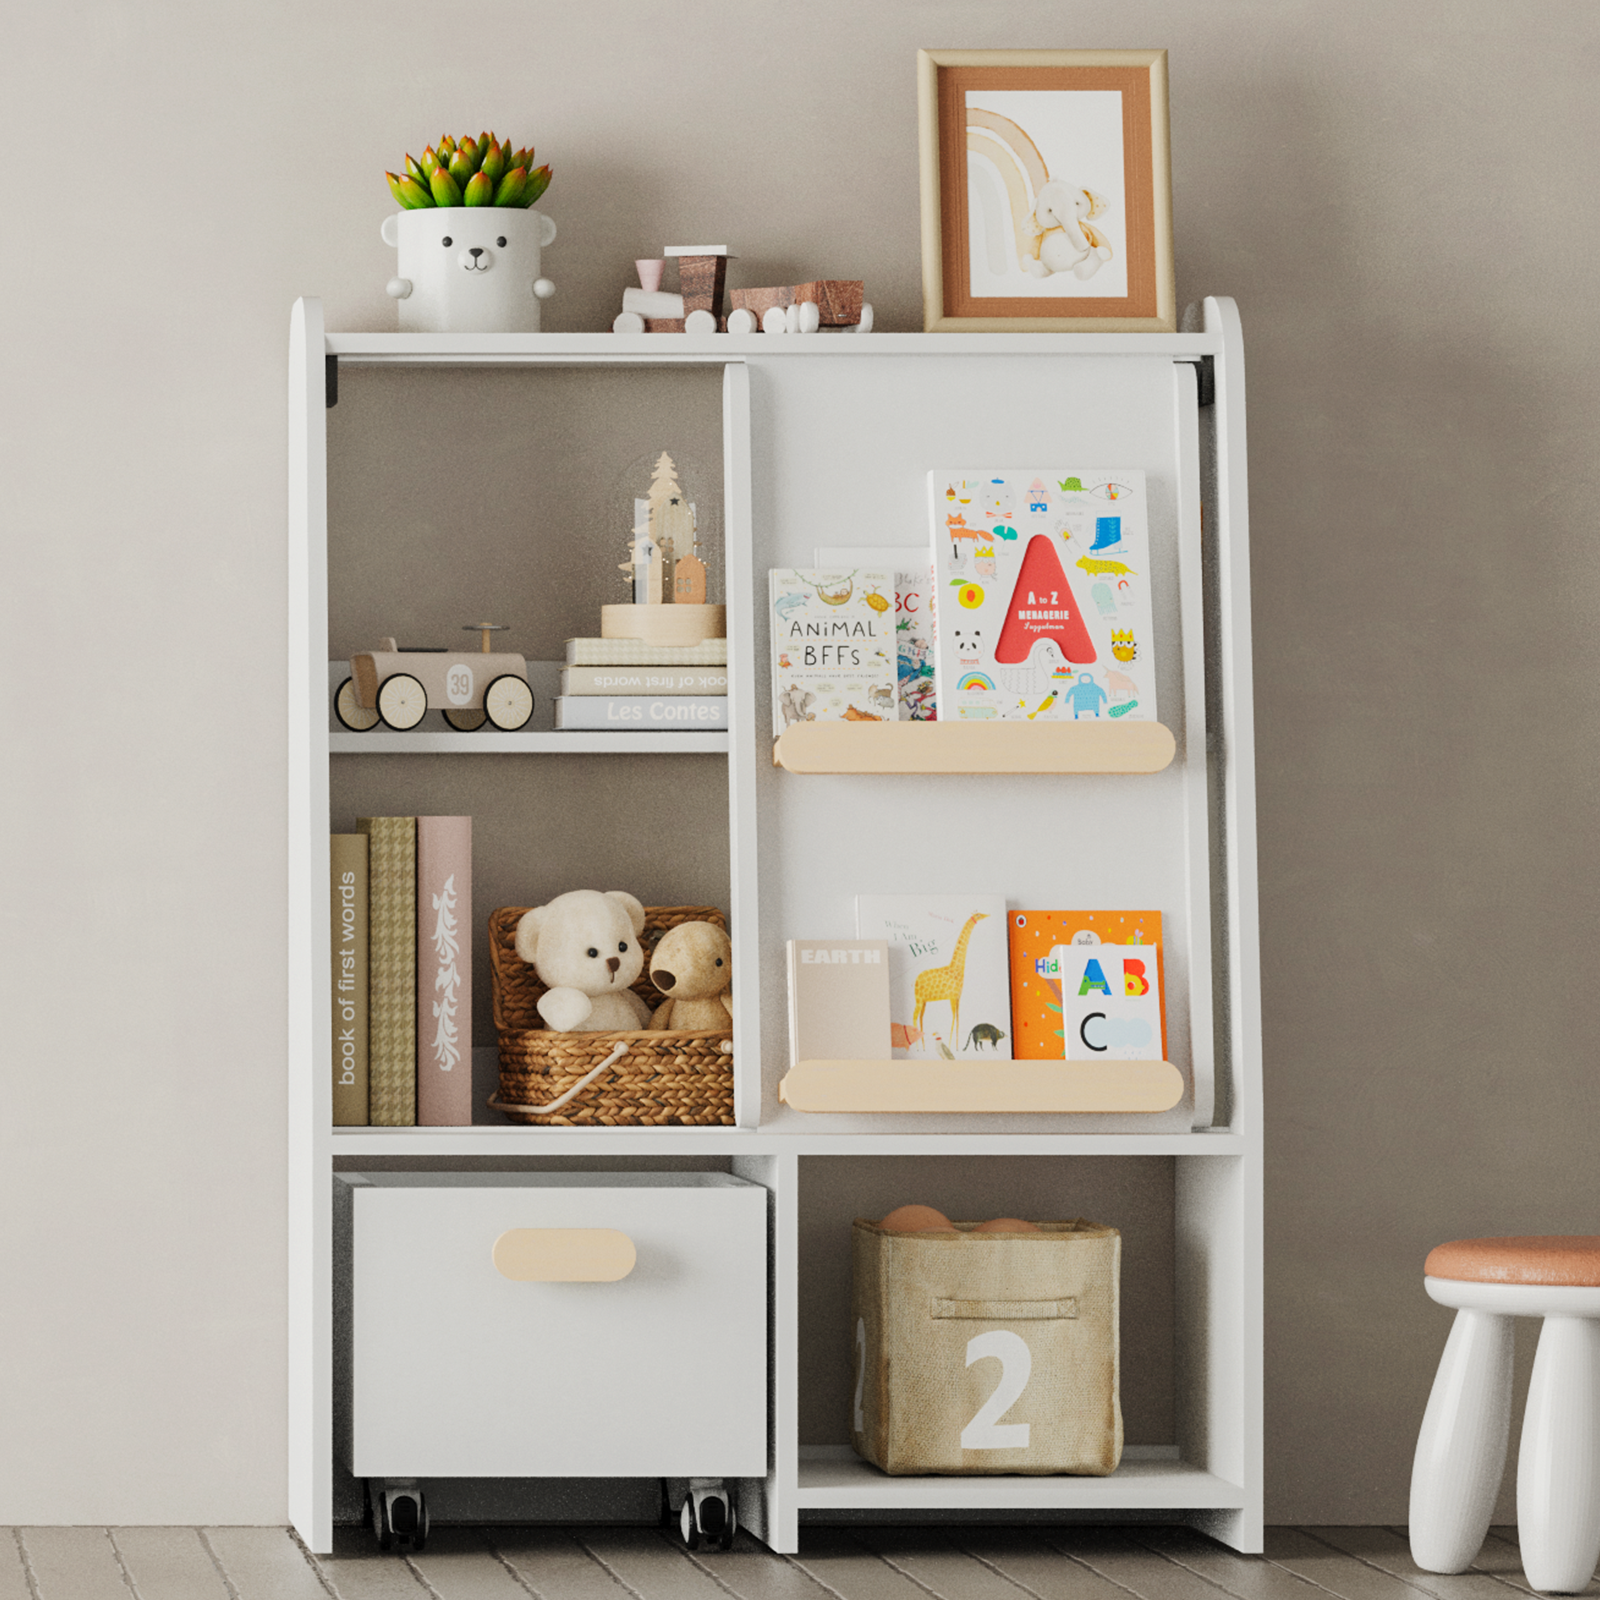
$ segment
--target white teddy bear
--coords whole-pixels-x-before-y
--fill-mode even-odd
[[[536,1006],[547,1027],[555,1031],[631,1031],[645,1028],[651,1015],[647,1004],[629,988],[643,970],[644,954],[640,941],[646,916],[641,902],[626,892],[580,890],[561,895],[547,904],[527,911],[518,922],[514,943],[517,955],[533,967],[547,989]]]

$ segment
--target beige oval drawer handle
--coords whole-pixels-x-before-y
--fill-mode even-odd
[[[614,1229],[517,1228],[502,1233],[493,1245],[492,1260],[497,1271],[508,1280],[530,1282],[614,1282],[629,1276],[636,1263],[636,1247],[626,1234]]]

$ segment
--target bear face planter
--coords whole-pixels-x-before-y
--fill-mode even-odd
[[[554,284],[541,275],[541,252],[557,235],[554,221],[534,208],[467,206],[417,209],[385,217],[381,231],[384,241],[398,250],[398,274],[387,284],[387,292],[397,300],[401,332],[540,332],[540,304],[554,292]]]

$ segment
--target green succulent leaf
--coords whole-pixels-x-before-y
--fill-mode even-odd
[[[438,147],[442,163],[448,162],[449,157],[456,151],[456,141],[450,135],[443,135],[440,140]]]
[[[488,206],[493,203],[494,185],[487,175],[480,171],[471,177],[464,189],[464,204],[470,207]]]
[[[491,139],[491,143],[479,167],[479,173],[487,177],[492,185],[497,185],[506,171],[506,153],[501,145]]]
[[[528,174],[527,195],[522,204],[529,207],[535,204],[549,186],[552,176],[550,165],[545,164]]]
[[[428,190],[419,184],[410,175],[400,176],[386,172],[385,176],[392,193],[400,205],[406,210],[432,208],[435,202]]]
[[[430,175],[435,168],[441,164],[440,158],[432,146],[426,146],[420,163],[425,175]]]
[[[405,159],[405,174],[414,180],[422,187],[426,189],[428,185],[428,172],[425,166],[407,153]]]
[[[523,167],[518,166],[504,175],[496,188],[492,203],[498,207],[520,207],[525,203],[523,198],[527,183],[527,173]]]
[[[449,160],[449,174],[458,186],[463,187],[475,171],[475,166],[464,148],[459,147]]]
[[[441,165],[434,169],[430,175],[430,187],[435,202],[439,207],[458,206],[462,204],[462,190],[448,169]]]

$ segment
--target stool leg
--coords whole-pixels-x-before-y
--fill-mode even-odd
[[[1547,1316],[1541,1331],[1526,1408],[1518,1466],[1518,1520],[1524,1570],[1529,1586],[1542,1592],[1575,1593],[1587,1587],[1600,1557],[1600,1330],[1595,1320],[1566,1316]]]
[[[1458,1311],[1430,1394],[1415,1453],[1410,1496],[1409,1533],[1412,1558],[1424,1570],[1442,1573],[1465,1572],[1484,1542],[1504,1471],[1509,1436],[1514,1322],[1510,1317],[1462,1308]]]

